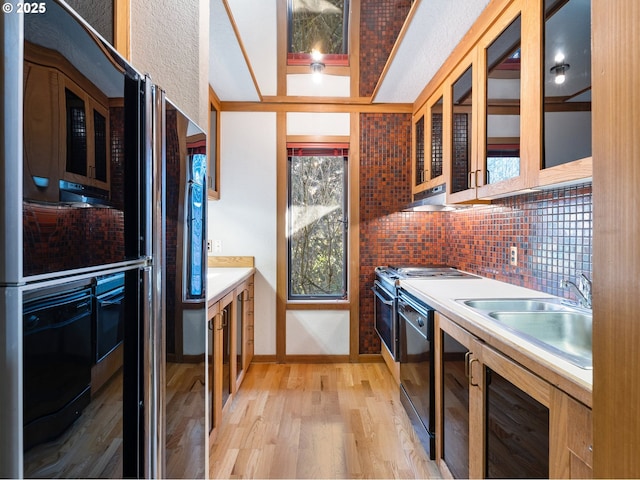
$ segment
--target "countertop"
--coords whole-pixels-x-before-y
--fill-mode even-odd
[[[547,381],[591,407],[593,374],[591,370],[580,368],[559,357],[544,350],[536,345],[521,338],[498,324],[487,319],[482,315],[457,302],[456,299],[488,298],[558,298],[551,295],[499,281],[480,277],[474,278],[467,277],[456,279],[414,279],[401,281],[401,286],[442,314],[454,321],[474,335]]]
[[[249,267],[238,268],[236,267],[224,267],[220,268],[217,267],[213,268],[208,268],[207,275],[207,304],[214,303],[234,289],[237,286],[255,273],[255,268]]]

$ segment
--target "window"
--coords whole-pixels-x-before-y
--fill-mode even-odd
[[[288,296],[290,300],[314,300],[347,299],[347,188],[348,182],[347,175],[348,149],[346,144],[288,144],[288,217],[287,228],[288,250]]]
[[[312,50],[315,50],[323,54],[322,62],[328,65],[348,65],[348,32],[349,0],[288,0],[288,65],[309,65]]]

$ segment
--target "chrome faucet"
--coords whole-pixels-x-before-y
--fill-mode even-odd
[[[560,288],[569,288],[574,290],[578,297],[578,302],[582,307],[590,309],[592,308],[592,283],[584,274],[580,274],[577,281],[577,284],[566,279],[560,282]]]

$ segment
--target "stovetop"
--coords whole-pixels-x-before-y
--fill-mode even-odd
[[[409,265],[405,266],[399,265],[392,265],[388,266],[380,266],[375,269],[376,275],[379,279],[388,283],[397,283],[398,280],[407,279],[434,278],[440,279],[449,278],[479,278],[474,275],[461,271],[453,267],[445,265],[421,265],[423,266]]]

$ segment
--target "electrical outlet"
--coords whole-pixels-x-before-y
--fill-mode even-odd
[[[518,256],[517,247],[515,246],[511,246],[510,249],[510,257],[509,261],[510,265],[515,266],[517,266],[517,262]]]
[[[212,253],[213,251],[212,241],[211,240],[207,240],[207,251],[208,253]]]
[[[214,253],[221,253],[222,251],[222,241],[218,239],[217,238],[214,242],[213,249]]]

